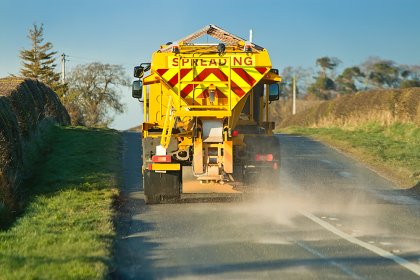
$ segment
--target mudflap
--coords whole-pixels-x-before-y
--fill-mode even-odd
[[[180,198],[181,176],[180,172],[170,172],[162,173],[149,170],[145,170],[143,176],[143,184],[145,200],[146,204],[153,204],[166,203],[177,202]]]

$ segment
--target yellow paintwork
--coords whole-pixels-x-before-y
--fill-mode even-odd
[[[272,67],[270,58],[266,49],[252,44],[251,51],[245,51],[244,46],[250,44],[214,26],[210,25],[202,30],[173,44],[164,45],[152,55],[150,75],[143,78],[144,112],[143,137],[161,137],[161,144],[164,148],[168,147],[172,138],[177,137],[179,150],[187,150],[194,145],[193,136],[193,129],[196,125],[197,118],[202,119],[216,118],[224,121],[225,131],[233,129],[240,120],[240,115],[247,101],[250,100],[250,116],[252,120],[253,111],[252,98],[248,98],[252,93],[252,88],[261,81],[268,84],[282,81],[280,77],[269,71]],[[212,34],[225,43],[225,50],[220,53],[216,44],[195,44],[190,41],[210,31],[217,32]],[[268,111],[261,110],[260,125],[263,120],[262,115],[264,114],[267,121]],[[224,132],[224,142],[228,136]],[[152,127],[155,132],[148,132]],[[265,102],[260,102],[262,107]]]
[[[180,54],[156,51],[152,57],[151,74],[143,79],[145,96],[144,101],[145,123],[163,129],[161,145],[167,147],[169,143],[176,117],[191,128],[191,122],[194,117],[228,118],[230,127],[234,126],[239,119],[239,115],[252,88],[261,80],[267,83],[279,82],[281,77],[268,71],[271,69],[271,62],[268,53],[265,49],[257,52],[245,53],[238,47],[227,48],[225,54],[211,53],[203,53],[202,48],[180,45]],[[212,99],[210,95],[211,91],[215,92]]]
[[[207,181],[221,181],[226,174],[233,174],[235,155],[246,147],[243,134],[232,137],[233,131],[237,125],[261,126],[265,128],[266,134],[270,134],[274,125],[268,120],[269,95],[268,86],[263,93],[260,86],[253,90],[256,85],[277,83],[281,82],[281,77],[270,70],[272,66],[267,50],[211,25],[174,43],[169,43],[153,53],[150,68],[150,74],[143,78],[143,102],[144,122],[142,128],[142,138],[160,138],[160,145],[165,149],[147,146],[146,155],[165,152],[177,163],[152,163],[144,167],[158,172],[179,171],[183,168],[191,168],[193,174],[197,179]],[[224,44],[195,43],[196,39],[206,34],[212,36]],[[208,133],[210,128],[217,132],[216,140],[209,140]],[[256,101],[260,107],[257,113]]]
[[[154,164],[149,164],[151,165],[151,169],[149,170],[162,171],[177,171],[181,170],[181,168],[179,163],[152,163]]]
[[[267,51],[263,50],[259,52],[252,53],[236,52],[229,53],[227,52],[221,55],[217,53],[211,54],[204,54],[193,51],[191,46],[187,46],[190,53],[183,53],[183,46],[180,46],[180,54],[155,52],[152,59],[151,75],[145,78],[146,83],[156,80],[156,75],[160,77],[162,84],[164,84],[162,92],[168,94],[173,95],[173,101],[174,107],[178,110],[182,107],[188,107],[191,105],[200,105],[204,106],[213,105],[222,105],[226,111],[232,111],[236,105],[252,88],[256,84],[267,74],[271,68],[271,62]],[[212,87],[216,88],[217,93],[212,103],[206,90]],[[246,76],[245,81],[240,75]]]

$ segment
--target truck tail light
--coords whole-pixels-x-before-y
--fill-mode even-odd
[[[273,154],[256,154],[255,156],[255,160],[258,161],[270,161],[270,162],[274,160]]]
[[[238,136],[239,135],[239,131],[237,130],[233,130],[232,133],[232,137]]]
[[[170,163],[171,161],[171,156],[169,155],[156,155],[152,156],[152,162],[157,163]]]

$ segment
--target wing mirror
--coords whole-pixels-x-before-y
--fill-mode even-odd
[[[135,98],[139,99],[142,98],[142,87],[143,85],[141,80],[135,80],[137,81],[133,81],[132,86],[132,97]]]
[[[279,100],[279,99],[281,92],[279,83],[268,84],[269,88],[269,101],[274,101]]]

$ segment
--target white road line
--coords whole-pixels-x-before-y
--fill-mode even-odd
[[[309,219],[318,224],[329,231],[346,240],[350,242],[366,249],[380,256],[391,260],[409,270],[419,276],[420,276],[420,266],[405,259],[395,255],[390,252],[384,250],[366,242],[360,240],[340,230],[335,227],[312,214],[308,212],[304,211],[300,211],[300,213]]]
[[[341,171],[337,173],[342,177],[347,178],[348,178],[352,177],[352,173],[345,171]]]
[[[324,255],[318,251],[304,243],[300,241],[295,241],[298,246],[302,248],[316,256],[327,261],[332,265],[337,267],[338,268],[346,274],[354,279],[361,280],[365,279],[352,271],[343,265],[340,264]]]

